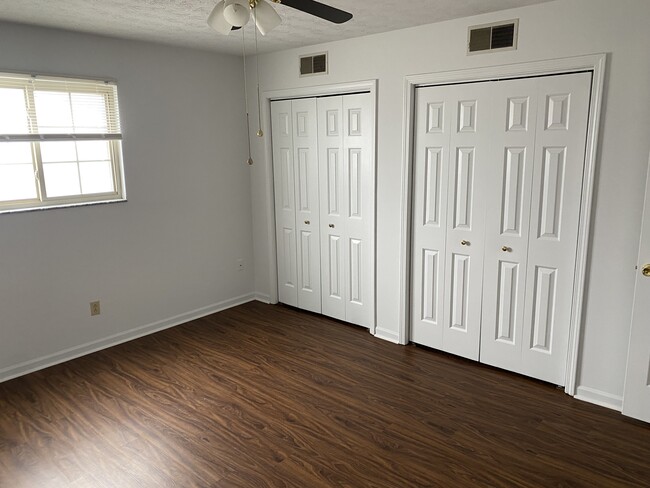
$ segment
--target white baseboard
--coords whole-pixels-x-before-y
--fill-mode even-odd
[[[573,398],[615,410],[620,411],[622,410],[623,397],[615,395],[595,389],[583,386],[578,386],[576,394]]]
[[[397,333],[389,330],[378,327],[376,326],[374,336],[380,339],[388,341],[399,345],[399,337]]]
[[[254,295],[254,299],[263,303],[267,304],[271,304],[270,296],[268,294],[258,293],[260,292],[256,292],[252,295]]]
[[[162,320],[77,346],[8,367],[0,370],[0,382],[6,381],[24,375],[101,350],[166,329],[239,305],[255,300],[256,296],[251,293],[213,304]]]

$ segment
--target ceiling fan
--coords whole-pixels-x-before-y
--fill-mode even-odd
[[[249,20],[252,10],[254,20],[259,31],[263,36],[281,23],[281,18],[271,6],[267,0],[222,0],[215,6],[208,19],[208,24],[218,32],[225,35],[244,26]],[[270,0],[274,3],[279,3],[334,23],[340,24],[349,21],[353,16],[349,13],[313,0]]]

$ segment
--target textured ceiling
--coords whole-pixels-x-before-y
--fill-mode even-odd
[[[241,31],[223,36],[211,30],[206,23],[207,17],[218,0],[0,0],[0,20],[60,28],[115,37],[152,41],[234,54],[241,54]],[[272,5],[283,19],[282,24],[267,35],[258,39],[260,52],[268,52],[350,38],[511,8],[544,2],[548,0],[320,0],[325,3],[352,13],[355,18],[342,25],[332,24],[282,5]],[[252,21],[245,29],[248,49],[254,45]]]

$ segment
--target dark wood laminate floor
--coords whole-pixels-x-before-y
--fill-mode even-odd
[[[609,410],[572,399],[554,387],[429,350],[397,346],[372,338],[365,330],[281,306],[270,306],[254,302],[54,367],[0,385],[0,487],[95,487],[311,487],[512,486],[582,486],[589,487],[650,486],[650,427]]]

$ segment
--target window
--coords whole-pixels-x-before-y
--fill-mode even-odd
[[[117,89],[114,83],[102,81],[0,73],[0,211],[29,209],[120,200],[124,198],[124,187],[122,179],[121,142]]]

